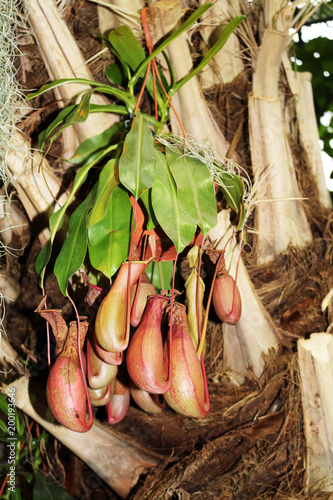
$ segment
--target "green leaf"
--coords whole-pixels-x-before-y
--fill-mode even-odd
[[[165,261],[159,262],[152,261],[147,267],[145,271],[147,273],[148,277],[153,284],[158,294],[162,290],[169,290],[172,286],[172,282],[174,263],[173,261]]]
[[[148,219],[146,225],[147,232],[148,231],[153,230],[158,224],[152,205],[151,194],[151,189],[145,191],[142,195],[140,199],[142,202],[146,211]]]
[[[117,29],[110,32],[109,37],[109,41],[116,55],[121,62],[127,64],[134,72],[138,66],[146,57],[145,52],[141,45],[129,27],[125,25],[120,25]]]
[[[90,113],[97,113],[102,112],[118,114],[124,115],[128,115],[128,111],[125,107],[121,105],[111,104],[98,104],[90,103],[90,105],[89,109]]]
[[[89,115],[90,111],[90,100],[92,95],[97,89],[92,89],[84,93],[79,104],[78,105],[70,106],[64,109],[72,108],[71,113],[63,113],[64,119],[62,120],[63,124],[57,131],[50,139],[50,145],[57,139],[64,129],[74,124],[78,123],[82,123],[86,121]],[[42,137],[44,141],[41,145],[43,147],[48,136],[46,135]],[[56,118],[56,127],[59,123]],[[51,123],[53,129],[55,127]],[[50,129],[51,125],[47,128]]]
[[[218,186],[220,190],[223,194],[225,198],[227,203],[231,209],[239,215],[242,209],[243,198],[244,192],[244,188],[242,180],[236,175],[231,173],[225,172],[218,172]]]
[[[21,420],[17,411],[15,411],[15,420],[16,432],[22,436],[20,437],[24,436],[25,430],[25,422],[23,419]]]
[[[53,500],[71,500],[70,495],[66,491],[60,484],[55,482],[37,470],[33,490],[33,500],[46,500],[44,499]]]
[[[178,198],[183,209],[187,216],[196,224],[200,227],[204,237],[210,229],[216,226],[217,222],[217,210],[213,179],[208,167],[198,159],[187,156],[179,149],[177,152],[167,148],[166,153],[167,162],[176,183]]]
[[[115,54],[123,65],[125,70],[128,66],[132,71],[136,71],[139,65],[147,58],[144,50],[131,30],[128,26],[123,25],[120,26],[109,34],[109,40]],[[147,89],[151,96],[154,97],[154,88],[152,74],[150,73],[147,80]],[[165,108],[164,101],[161,95],[159,83],[157,83],[157,98],[159,109],[162,110]],[[162,72],[161,73],[163,82],[167,85],[166,80]],[[145,73],[143,70],[138,77],[143,78]],[[128,87],[133,89],[133,85],[129,83]]]
[[[196,68],[187,75],[171,88],[169,92],[170,97],[176,93],[182,86],[194,76],[200,72],[209,62],[221,49],[228,39],[231,34],[237,27],[247,16],[240,15],[232,19],[223,31],[217,41],[207,52],[201,61],[196,67]]]
[[[105,75],[110,82],[120,86],[123,85],[124,77],[124,76],[123,72],[121,68],[118,64],[112,63],[107,67],[105,71]]]
[[[51,241],[48,241],[47,243],[42,249],[37,257],[35,264],[35,270],[38,276],[40,276],[42,280],[43,278],[43,272],[47,265],[51,257],[52,249],[52,245]]]
[[[108,85],[101,84],[91,80],[80,78],[70,78],[66,79],[59,79],[41,87],[38,91],[28,94],[25,100],[29,100],[42,94],[48,91],[65,84],[73,83],[77,83],[86,84],[93,87],[97,87],[95,90],[102,93],[105,93],[114,95],[125,102],[130,108],[135,107],[135,102],[130,94],[122,90],[114,88]]]
[[[153,136],[147,120],[143,115],[140,114],[135,117],[130,131],[127,135],[124,142],[123,152],[119,161],[119,174],[121,183],[133,194],[137,201],[144,191],[153,185],[155,177],[155,172],[156,160]]]
[[[68,235],[56,260],[54,268],[54,273],[57,278],[61,292],[65,295],[68,284],[68,280],[75,274],[82,265],[86,254],[88,241],[86,219],[87,221],[87,214],[91,207],[92,207],[97,190],[97,182],[86,198],[73,213],[70,219]]]
[[[111,193],[109,199],[104,217],[98,222],[90,227],[89,232],[89,246],[88,246],[90,262],[94,268],[100,271],[109,278],[115,273],[123,262],[127,259],[131,235],[132,207],[127,192],[119,186],[116,186]]]
[[[60,111],[60,112],[52,123],[48,126],[46,130],[42,131],[39,136],[39,147],[42,151],[46,142],[46,141],[54,130],[60,125],[66,121],[66,117],[78,106],[76,105],[70,105]],[[90,103],[89,108],[89,113],[105,112],[118,114],[127,115],[128,113],[127,109],[123,106],[117,105],[102,105],[94,104]],[[61,130],[51,137],[51,144],[60,134],[64,128],[72,124],[66,122],[66,126],[62,127]]]
[[[55,120],[43,131],[39,134],[39,147],[42,151],[43,150],[45,143],[47,139],[56,127],[63,123],[67,116],[72,112],[75,107],[75,105],[70,105],[72,106],[67,106],[67,107],[60,111]]]
[[[90,102],[92,95],[97,89],[91,89],[83,94],[81,98],[80,102],[73,110],[71,114],[66,117],[65,122],[66,124],[79,123],[85,122],[87,120],[89,113],[89,108]]]
[[[42,283],[46,266],[48,263],[51,256],[53,243],[56,233],[62,226],[67,208],[77,191],[85,181],[90,169],[101,159],[107,154],[116,148],[117,146],[112,145],[101,153],[101,154],[92,161],[83,166],[76,174],[71,192],[68,198],[62,207],[50,217],[49,221],[51,236],[50,240],[37,257],[35,268],[40,277]]]
[[[6,433],[6,437],[8,437],[8,433],[6,424],[1,420],[0,421],[0,430],[2,430],[2,432]]]
[[[156,177],[155,182],[152,188],[152,203],[154,212],[161,227],[174,244],[178,253],[181,253],[184,249],[193,239],[196,229],[196,224],[190,220],[184,212],[179,202],[176,185],[168,166],[164,155],[160,152],[156,151],[157,158],[156,173]]]
[[[108,161],[102,170],[99,177],[98,184],[96,199],[92,209],[89,215],[87,227],[90,228],[94,224],[98,222],[103,218],[106,211],[110,195],[114,189],[119,183],[119,172],[118,168],[119,164],[119,160],[113,159]]]
[[[162,53],[164,57],[167,64],[170,76],[170,86],[166,81],[167,85],[164,84],[165,77],[163,73],[160,70],[161,79],[163,74],[163,78],[162,82],[164,87],[168,92],[171,86],[171,88],[176,84],[177,78],[176,80],[176,75],[173,64],[172,63],[166,52],[167,51],[162,51]]]
[[[81,143],[77,150],[75,154],[69,161],[75,164],[80,164],[89,160],[92,154],[104,149],[112,144],[115,144],[119,138],[120,133],[125,130],[125,126],[123,122],[118,122],[99,134],[87,139]]]
[[[8,414],[8,404],[7,400],[4,395],[0,393],[0,410],[1,410],[6,414]],[[6,429],[7,431],[7,426]]]
[[[20,488],[17,487],[16,486],[14,491],[15,492],[11,491],[10,496],[11,500],[22,500],[21,492]]]

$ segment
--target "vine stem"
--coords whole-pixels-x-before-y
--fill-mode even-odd
[[[178,254],[177,253],[174,263],[172,281],[171,297],[170,308],[170,326],[168,334],[169,350],[168,374],[168,379],[170,380],[171,378],[172,366],[172,343],[173,321],[173,313],[174,297],[175,283],[175,279],[176,267],[178,258]]]
[[[179,124],[185,139],[186,141],[187,139],[187,135],[185,131],[184,127],[179,116],[176,111],[166,90],[164,87],[157,68],[156,62],[153,58],[152,63],[154,67],[155,65],[157,77],[161,87],[170,105],[171,109],[172,109]]]
[[[198,268],[197,285],[197,305],[198,327],[198,332],[199,344],[197,354],[200,359],[204,385],[204,405],[205,411],[209,412],[210,405],[209,396],[208,385],[205,367],[203,351],[206,334],[207,325],[208,319],[208,315],[210,303],[207,306],[207,312],[205,318],[205,320],[207,315],[206,326],[204,330],[204,338],[201,344],[202,334],[201,328],[200,305],[200,286],[202,259],[203,247],[204,239],[203,237],[200,248]],[[202,349],[199,351],[200,347]]]
[[[134,111],[134,118],[137,113],[142,99],[143,94],[146,84],[150,70],[151,66],[151,62],[149,62],[145,76],[138,98]]]
[[[142,277],[142,273],[139,277],[137,284],[137,286],[134,299],[132,306],[132,309],[130,318],[130,322],[132,322],[135,317],[137,305],[139,295],[140,291]]]
[[[8,472],[4,480],[4,481],[0,490],[0,496],[1,496],[3,492],[9,477],[9,473]]]
[[[141,273],[138,280],[137,285],[137,287],[132,307],[131,316],[130,322],[131,320],[131,323],[134,317],[135,317],[137,304],[139,295],[142,278],[142,273]],[[146,256],[147,244],[148,237],[147,233],[144,237],[143,249],[141,257],[141,259],[145,261],[146,260]]]
[[[214,285],[216,280],[217,273],[221,262],[224,257],[226,247],[236,232],[233,232],[225,244],[216,264],[214,275],[212,281],[209,295],[207,303],[206,311],[202,331],[202,337],[201,337],[197,352],[199,358],[202,354],[203,350],[204,342],[206,335],[207,328],[208,322],[209,311],[211,303]],[[233,312],[236,305],[236,291],[238,272],[240,259],[244,246],[243,242],[240,252],[240,254],[238,258],[235,276],[235,281],[233,295],[233,301],[232,310]]]
[[[141,14],[142,26],[143,26],[146,42],[147,47],[148,49],[149,55],[151,55],[154,49],[152,40],[151,35],[149,29],[147,16],[148,12],[148,8],[146,7],[142,9]],[[152,68],[153,85],[154,95],[154,102],[155,116],[155,120],[158,121],[158,105],[157,100],[156,77],[156,68],[154,64],[153,63]]]
[[[142,89],[142,94],[140,91],[140,102],[142,97],[143,89],[145,86],[151,66],[152,66],[152,70],[154,86],[155,115],[155,119],[158,121],[157,103],[156,84],[156,75],[158,80],[164,94],[170,106],[173,111],[181,129],[184,136],[185,140],[187,140],[187,135],[184,128],[179,116],[176,111],[166,90],[162,82],[158,69],[155,58],[147,64],[148,65],[145,80]],[[148,24],[148,8],[146,7],[142,9],[141,14],[142,24],[144,31],[147,46],[150,56],[153,51],[153,44]],[[137,111],[138,106],[137,104],[136,111]]]
[[[197,304],[196,305],[197,309],[198,325],[198,335],[199,343],[201,340],[202,333],[201,329],[201,325],[200,306],[200,279],[202,262],[202,258],[203,248],[204,238],[203,238],[201,243],[199,255],[198,272],[197,280],[196,299]]]
[[[242,252],[244,248],[244,242],[241,247],[237,262],[235,276],[234,285],[233,298],[233,302],[231,314],[235,312],[236,304],[236,292],[237,282],[239,267],[240,260]]]
[[[224,250],[223,250],[220,255],[216,265],[214,275],[212,281],[209,295],[207,303],[205,316],[202,330],[202,334],[199,345],[197,350],[197,354],[198,358],[200,358],[202,354],[207,329],[209,312],[212,298],[213,290],[219,266],[224,254]]]
[[[51,367],[51,363],[50,344],[50,326],[48,320],[46,323],[47,341],[47,355],[48,369],[50,373]],[[42,287],[42,291],[43,297],[45,297],[45,293],[44,284]],[[45,301],[44,308],[47,309],[46,299]]]
[[[208,386],[207,377],[205,368],[204,359],[203,353],[201,353],[201,368],[203,377],[204,389],[204,409],[208,412],[210,408],[210,404]]]
[[[129,250],[128,261],[128,267],[127,296],[127,300],[126,323],[126,338],[128,337],[128,333],[130,328],[131,310],[131,289],[130,285],[131,281],[131,273],[132,251],[132,244],[134,232],[136,217],[137,204],[137,200],[135,200],[135,203],[133,211],[133,220],[131,232],[130,246]]]

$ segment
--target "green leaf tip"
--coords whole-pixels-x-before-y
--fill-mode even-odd
[[[131,129],[125,138],[123,150],[119,160],[119,172],[120,182],[132,193],[136,200],[140,198],[144,191],[152,187],[155,179],[156,161],[154,143],[154,139],[147,119],[143,115],[139,114],[133,120]]]

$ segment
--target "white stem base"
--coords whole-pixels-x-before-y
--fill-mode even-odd
[[[52,0],[26,0],[25,4],[29,15],[29,21],[34,32],[51,79],[74,78],[82,78],[93,80],[92,75],[85,62],[85,60],[75,40]],[[118,116],[105,113],[96,113],[90,115],[87,121],[81,124],[76,124],[73,126],[80,142],[92,136],[99,134],[119,120]],[[74,100],[83,92],[89,89],[89,86],[80,84],[69,84],[58,87],[59,93],[65,105]],[[101,104],[108,104],[109,102],[104,96],[95,94],[91,100],[92,103]]]
[[[202,88],[207,89],[215,85],[226,84],[233,81],[244,69],[239,41],[235,33],[232,33],[223,47],[214,57],[208,65],[204,68],[200,74],[200,79]],[[215,43],[230,20],[239,13],[239,6],[237,1],[230,2],[229,0],[217,0],[213,5],[202,17],[205,25],[200,31],[202,37],[207,50]],[[201,5],[207,2],[200,0]]]
[[[333,376],[333,335],[325,333],[313,333],[308,340],[298,340],[298,358],[301,380],[302,402],[304,417],[304,428],[307,445],[306,470],[306,483],[310,491],[333,492],[333,402],[332,398]]]
[[[67,199],[69,194],[68,192],[61,192],[62,180],[54,173],[45,157],[43,160],[43,166],[40,167],[41,161],[41,157],[39,153],[31,151],[29,142],[24,139],[18,132],[11,143],[7,158],[8,176],[14,184],[21,202],[25,210],[30,221],[32,221],[42,214],[49,215],[53,213],[57,201],[61,207]],[[48,228],[44,228],[38,235],[41,244],[44,245],[50,240],[50,232]]]
[[[290,244],[301,249],[312,242],[312,234],[304,210],[299,191],[291,151],[289,145],[282,112],[278,88],[278,81],[281,56],[287,35],[273,31],[265,30],[253,79],[253,95],[249,97],[249,121],[251,156],[255,180],[257,189],[255,198],[261,201],[259,208],[256,212],[256,228],[258,232],[258,236],[256,248],[258,264],[267,264],[280,254],[286,251]]]
[[[318,189],[319,200],[322,205],[327,208],[332,208],[331,199],[326,184],[320,147],[317,121],[315,111],[311,81],[312,77],[311,73],[307,72],[297,72],[293,71],[289,57],[286,51],[282,54],[282,60],[290,88],[295,98],[298,129],[300,143],[307,155],[308,165]]]
[[[254,289],[242,259],[240,259],[237,282],[242,302],[242,313],[237,325],[224,324],[224,370],[234,372],[234,378],[241,383],[245,377],[253,373],[258,377],[262,374],[265,364],[262,355],[268,353],[271,349],[277,352],[279,343],[279,334],[272,320],[263,306]],[[231,235],[234,228],[230,225],[229,210],[223,210],[218,215],[218,225],[209,232],[210,241],[218,240],[217,249],[223,249]],[[239,257],[239,249],[233,237],[226,247],[225,260],[228,271],[235,279],[236,268]]]

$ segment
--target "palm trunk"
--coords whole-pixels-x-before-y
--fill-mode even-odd
[[[38,43],[51,80],[66,78],[82,78],[93,80],[93,77],[76,42],[52,0],[27,0],[26,7],[29,13],[29,21]],[[69,150],[65,157],[71,156],[79,143],[92,136],[102,132],[118,120],[118,116],[104,113],[90,114],[87,121],[83,124],[76,124],[72,127],[76,134],[76,140],[71,136],[67,144]],[[79,84],[61,85],[57,91],[64,105],[76,100],[80,94],[90,88],[85,85]],[[91,98],[91,103],[102,104],[110,103],[104,96],[96,95]],[[66,134],[72,134],[71,130]]]
[[[48,228],[48,218],[53,212],[56,206],[61,206],[67,199],[69,193],[62,189],[62,179],[56,175],[46,159],[43,159],[43,164],[41,165],[42,159],[39,153],[32,153],[30,143],[23,138],[19,133],[16,133],[10,145],[10,149],[7,155],[7,172],[8,176],[12,181],[16,189],[17,193],[30,221],[35,224],[35,228],[42,246],[49,242],[50,232]]]
[[[200,80],[202,88],[207,89],[215,85],[227,84],[233,81],[244,69],[239,40],[236,34],[232,33],[221,51],[217,53],[208,66],[204,68],[200,75]],[[240,14],[238,2],[234,1],[218,0],[205,14],[202,18],[204,22],[204,26],[201,30],[201,34],[204,44],[204,52],[210,48],[215,42],[229,21],[236,15]],[[200,4],[206,3],[202,0]]]
[[[265,30],[262,41],[255,70],[253,76],[253,85],[252,94],[249,98],[249,122],[251,155],[255,181],[257,185],[256,197],[262,202],[256,213],[256,228],[258,232],[257,247],[257,262],[261,264],[270,262],[277,256],[288,249],[290,245],[300,248],[306,247],[312,240],[311,232],[300,197],[292,156],[285,129],[278,87],[281,57],[286,41],[286,35],[278,31]]]
[[[333,382],[333,338],[331,334],[325,333],[315,333],[307,340],[298,340],[298,360],[300,372],[302,393],[302,402],[304,417],[305,434],[307,443],[306,478],[307,489],[311,494],[316,491],[333,492],[333,445],[332,441],[333,423],[333,410],[331,390]]]
[[[271,350],[277,352],[280,336],[273,322],[263,306],[255,291],[239,253],[239,248],[234,237],[227,245],[225,257],[226,265],[230,274],[235,278],[237,265],[239,259],[239,265],[237,281],[237,285],[240,292],[242,303],[242,311],[240,319],[236,325],[224,324],[224,352],[223,364],[226,371],[233,372],[233,378],[242,383],[245,377],[249,375],[250,371],[254,373],[256,377],[260,377],[265,366],[263,354],[267,354]],[[211,241],[218,241],[217,249],[223,250],[234,229],[230,224],[229,213],[226,209],[218,214],[218,225],[208,233]]]
[[[224,494],[238,498],[252,498],[278,491],[285,497],[297,498],[305,485],[308,498],[314,498],[317,489],[333,492],[333,448],[332,444],[333,410],[329,397],[332,384],[332,336],[324,333],[312,334],[310,339],[298,341],[300,385],[290,376],[295,333],[282,336],[277,324],[283,324],[284,315],[301,316],[298,327],[302,325],[304,303],[316,304],[316,300],[332,282],[329,219],[326,230],[319,235],[320,223],[316,227],[316,247],[307,253],[311,291],[310,298],[307,278],[300,271],[301,283],[286,286],[273,321],[258,297],[240,254],[240,244],[233,235],[226,248],[225,261],[229,273],[236,278],[242,301],[242,315],[237,325],[223,325],[223,339],[217,335],[208,342],[207,369],[212,406],[210,417],[194,422],[168,411],[163,414],[147,415],[132,407],[119,427],[132,437],[125,440],[113,431],[95,422],[89,433],[77,435],[47,419],[43,398],[32,390],[33,382],[24,377],[10,385],[16,389],[16,405],[87,463],[121,497],[150,498],[156,487],[161,499],[172,495],[184,498],[206,491],[217,498]],[[213,82],[231,82],[237,74],[239,45],[248,59],[244,64],[250,81],[252,63],[253,88],[248,100],[249,122],[249,145],[246,131],[240,139],[251,154],[252,170],[256,188],[258,243],[256,249],[256,262],[265,266],[258,270],[257,279],[265,283],[279,274],[280,255],[292,245],[303,249],[313,241],[298,184],[288,136],[293,130],[292,106],[294,102],[299,141],[318,189],[318,212],[325,216],[330,205],[323,179],[309,74],[294,75],[285,51],[296,6],[283,0],[250,3],[251,14],[232,38],[234,57],[227,55],[228,45],[221,50],[223,64]],[[43,171],[39,169],[40,155],[30,153],[30,143],[17,134],[10,145],[7,160],[7,170],[28,217],[34,224],[45,216],[45,223],[36,229],[42,246],[49,240],[49,229],[44,229],[48,217],[56,208],[55,197],[61,205],[67,197],[60,180],[44,158]],[[51,78],[76,77],[93,78],[52,0],[27,0],[31,21]],[[186,84],[172,100],[188,133],[214,147],[219,157],[227,154],[229,146],[210,112],[198,77]],[[151,24],[157,40],[177,27],[187,1],[164,0],[150,4]],[[99,6],[100,26],[103,33],[124,23],[136,29],[142,0],[114,0],[109,4],[120,8],[108,17],[109,10]],[[192,69],[192,62],[187,39],[185,34],[167,49],[179,80]],[[70,127],[73,131],[71,151],[86,138],[107,128],[117,118],[100,114],[91,116],[94,121]],[[217,248],[222,249],[235,229],[230,221],[230,210],[223,209],[218,216],[218,225],[208,233],[211,241],[219,240]],[[16,354],[2,335],[0,349],[0,368],[15,367]],[[62,86],[57,96],[64,101],[74,100],[87,86]],[[293,96],[281,96],[281,58]],[[169,459],[150,452],[149,445],[166,453],[171,449],[176,466],[170,465]],[[303,425],[295,394],[300,396],[301,387],[306,442],[302,433]],[[16,299],[20,290],[15,285],[1,291]],[[206,44],[210,43],[209,27],[198,24]],[[181,133],[173,112],[170,124],[175,135]],[[238,10],[237,0],[233,0],[223,8],[223,17],[228,9]],[[151,471],[141,488],[137,492],[139,476]],[[291,252],[285,260],[296,267],[296,258]],[[232,110],[219,110],[233,119]],[[213,9],[226,4],[219,0]],[[229,380],[244,385],[236,388]],[[0,287],[8,286],[8,281],[2,280]],[[229,87],[237,92],[237,82]],[[243,108],[248,99],[241,97]],[[122,17],[120,10],[129,14]],[[205,22],[209,22],[209,10]]]
[[[144,6],[143,0],[105,0],[105,5],[98,5],[98,15],[100,31],[103,34],[108,34],[111,30],[115,29],[120,25],[127,25],[132,29],[141,30],[140,17],[140,12]],[[108,3],[110,7],[107,6]]]
[[[308,167],[312,176],[313,182],[317,188],[319,201],[326,208],[332,208],[330,196],[326,185],[319,141],[319,136],[314,104],[311,81],[312,75],[308,72],[297,72],[293,71],[288,54],[284,51],[282,60],[290,88],[295,98],[297,121],[299,137],[299,141],[306,154]]]

